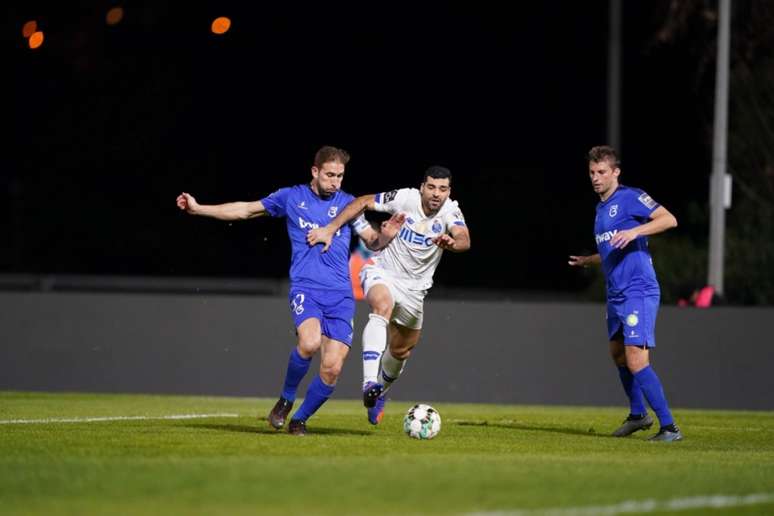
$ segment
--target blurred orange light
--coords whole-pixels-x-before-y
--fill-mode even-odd
[[[29,37],[28,44],[31,49],[35,49],[39,47],[43,44],[44,38],[44,33],[40,31],[36,31]]]
[[[109,25],[116,25],[122,21],[124,14],[123,8],[119,7],[114,7],[109,9],[106,15],[106,23]]]
[[[212,23],[211,27],[211,31],[215,34],[224,34],[230,29],[231,21],[228,17],[217,17]]]
[[[24,38],[28,38],[37,31],[37,24],[35,20],[30,20],[32,21],[28,21],[23,25],[22,32]]]

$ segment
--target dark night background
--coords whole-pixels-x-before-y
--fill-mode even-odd
[[[305,5],[221,2],[202,5],[126,2],[124,19],[116,26],[105,25],[105,11],[114,4],[96,1],[79,4],[27,2],[4,7],[3,39],[14,91],[2,182],[3,236],[0,272],[168,276],[285,277],[288,269],[289,247],[283,220],[263,219],[231,224],[184,215],[173,203],[180,191],[191,192],[201,204],[257,199],[282,186],[307,182],[314,150],[325,144],[340,146],[352,153],[343,188],[356,195],[419,184],[424,167],[436,163],[450,167],[454,175],[452,196],[459,201],[471,229],[473,247],[468,254],[446,256],[435,277],[439,286],[581,293],[594,279],[566,265],[566,255],[594,251],[593,216],[596,200],[586,174],[585,151],[606,140],[608,2],[595,0],[584,2],[527,2],[510,5],[419,3]],[[691,53],[656,38],[669,15],[669,2],[624,2],[624,33],[621,152],[624,183],[642,187],[679,217],[681,230],[706,238],[707,226],[689,224],[691,206],[706,206],[711,160],[712,83],[697,82]],[[28,19],[35,19],[47,36],[41,49],[29,50],[20,30]],[[216,16],[229,16],[233,23],[227,35],[213,36],[208,27]],[[698,35],[714,42],[714,29]]]

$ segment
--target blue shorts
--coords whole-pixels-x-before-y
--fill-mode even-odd
[[[608,299],[607,308],[607,324],[609,340],[613,340],[617,333],[621,332],[625,345],[631,345],[652,348],[656,346],[655,335],[655,324],[660,301],[660,295],[634,295],[625,297],[622,301]]]
[[[291,312],[296,328],[309,318],[317,318],[320,322],[322,334],[329,338],[351,346],[353,332],[355,309],[355,301],[351,291],[335,291],[291,286],[289,293],[289,300]]]

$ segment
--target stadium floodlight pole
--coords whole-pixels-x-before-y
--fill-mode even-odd
[[[716,66],[713,157],[710,193],[710,226],[708,262],[708,284],[713,286],[718,294],[722,295],[724,291],[724,267],[725,211],[730,205],[730,181],[726,174],[727,160],[727,135],[729,76],[730,16],[731,0],[718,0],[719,7],[718,26],[718,40]]]
[[[621,133],[620,129],[621,119],[621,63],[622,41],[622,0],[609,0],[608,10],[609,9],[607,81],[607,143],[617,150],[621,155]]]

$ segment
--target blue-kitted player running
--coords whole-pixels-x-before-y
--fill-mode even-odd
[[[677,226],[676,218],[666,209],[641,190],[619,184],[620,168],[615,150],[608,146],[596,146],[587,155],[589,174],[593,189],[601,197],[597,208],[594,228],[598,253],[590,256],[570,256],[569,265],[585,267],[592,264],[601,264],[606,279],[607,291],[607,323],[611,355],[618,368],[623,387],[630,401],[630,415],[612,435],[622,437],[652,427],[653,420],[647,412],[643,398],[647,400],[659,419],[661,429],[649,440],[667,442],[680,440],[684,437],[676,425],[667,403],[660,380],[649,363],[649,349],[655,348],[655,325],[660,297],[660,290],[648,248],[647,236],[659,233]]]
[[[312,183],[283,188],[260,200],[249,202],[234,202],[216,205],[199,205],[193,196],[183,192],[176,198],[177,206],[190,214],[206,216],[227,221],[248,219],[266,215],[286,218],[292,253],[291,257],[289,302],[298,337],[297,345],[291,353],[281,396],[267,417],[272,427],[281,429],[295,402],[297,388],[309,369],[313,355],[321,348],[320,374],[310,382],[304,401],[291,418],[287,429],[292,435],[306,434],[306,422],[332,394],[351,344],[355,309],[349,270],[349,250],[352,228],[371,249],[380,249],[387,245],[401,227],[402,217],[398,215],[386,222],[378,232],[361,216],[338,230],[328,253],[307,245],[306,235],[309,230],[326,225],[353,200],[353,196],[340,190],[346,166],[350,158],[346,151],[325,145],[316,153],[311,171]]]

